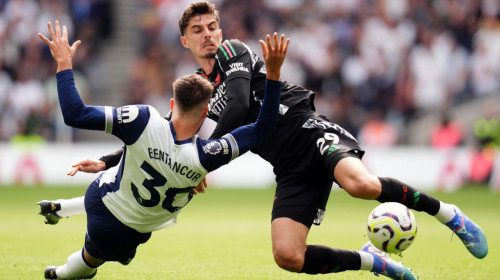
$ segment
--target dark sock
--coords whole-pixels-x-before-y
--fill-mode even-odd
[[[304,264],[301,273],[312,274],[319,274],[334,273],[349,270],[359,270],[361,266],[361,260],[359,252],[340,249],[336,249],[320,245],[307,245],[307,251],[306,249]]]
[[[376,200],[383,203],[386,202],[397,202],[417,211],[423,211],[433,216],[437,214],[440,207],[440,203],[438,199],[432,197],[425,193],[419,191],[393,178],[379,177],[379,179],[382,185],[382,191],[381,195]]]

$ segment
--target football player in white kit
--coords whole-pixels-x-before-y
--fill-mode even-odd
[[[50,47],[51,53],[57,64],[57,79],[59,99],[65,123],[71,126],[84,129],[101,130],[114,135],[124,142],[125,151],[118,165],[104,172],[88,187],[85,197],[85,207],[87,214],[87,230],[84,247],[71,255],[63,266],[48,266],[45,271],[45,279],[57,279],[92,278],[97,272],[97,267],[108,261],[117,261],[125,265],[129,263],[135,255],[137,246],[147,241],[153,231],[165,228],[175,223],[177,215],[193,196],[193,190],[203,179],[207,173],[216,169],[249,150],[272,133],[277,122],[281,88],[280,70],[287,52],[289,40],[274,34],[273,39],[268,35],[261,43],[267,68],[266,92],[257,122],[238,128],[218,139],[202,140],[195,134],[207,116],[208,104],[213,88],[210,82],[194,74],[181,77],[174,82],[174,97],[170,102],[172,117],[170,121],[163,118],[153,107],[146,105],[132,105],[120,107],[92,106],[84,104],[75,86],[71,60],[81,42],[77,41],[70,47],[66,26],[61,29],[57,20],[54,28],[48,23],[51,40],[39,33],[40,38]]]

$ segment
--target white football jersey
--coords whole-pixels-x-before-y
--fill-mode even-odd
[[[103,173],[99,180],[103,202],[112,214],[124,224],[140,232],[150,232],[170,226],[176,222],[176,218],[180,211],[192,198],[192,189],[198,185],[207,173],[228,162],[238,156],[237,144],[231,134],[227,134],[223,138],[214,140],[203,140],[196,136],[191,139],[180,141],[175,140],[175,133],[172,123],[161,117],[153,107],[145,105],[133,105],[117,108],[105,107],[106,123],[106,132],[116,135],[125,143],[124,153],[119,164]]]
[[[164,228],[175,223],[180,210],[189,202],[193,195],[191,191],[199,184],[206,174],[229,162],[240,154],[244,153],[271,135],[277,122],[281,88],[281,81],[266,80],[266,94],[257,121],[237,128],[219,139],[205,140],[195,136],[191,139],[177,141],[175,131],[171,122],[162,118],[153,107],[145,105],[132,105],[120,107],[88,106],[81,99],[75,86],[72,69],[57,72],[58,95],[65,123],[76,128],[106,131],[122,140],[125,146],[119,165],[104,172],[96,179],[103,203],[116,218],[126,225],[142,233],[149,232]]]

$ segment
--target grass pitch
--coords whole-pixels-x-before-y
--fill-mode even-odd
[[[196,196],[180,215],[176,226],[162,231],[155,232],[149,242],[139,247],[136,257],[129,266],[123,266],[117,263],[107,263],[100,267],[95,279],[321,279],[381,279],[368,272],[351,272],[314,276],[291,273],[282,270],[275,265],[271,252],[270,233],[270,214],[273,198],[273,189],[259,190],[226,190],[211,188],[206,193]],[[39,207],[34,203],[43,199],[70,198],[84,194],[86,188],[9,187],[0,187],[0,279],[43,279],[43,272],[46,266],[63,264],[70,254],[82,248],[86,225],[85,215],[63,219],[55,226],[44,225],[42,216],[36,215]],[[500,194],[493,194],[485,187],[471,186],[454,193],[433,193],[437,197],[445,202],[457,204],[470,217],[483,228],[488,238],[489,254],[484,260],[478,260],[471,256],[456,236],[433,218],[423,213],[415,212],[418,225],[417,239],[402,257],[392,256],[412,268],[421,279],[500,279]],[[313,226],[308,240],[308,244],[322,244],[334,247],[359,250],[366,241],[366,220],[369,213],[378,203],[351,198],[342,191],[333,191],[327,209],[327,215],[320,227]]]

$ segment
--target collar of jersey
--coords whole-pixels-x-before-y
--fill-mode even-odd
[[[174,143],[178,145],[187,144],[187,143],[191,143],[192,139],[193,138],[191,138],[184,140],[180,141],[176,139],[176,133],[174,129],[172,121],[169,121],[169,124],[172,135],[174,139]]]
[[[210,80],[209,77],[212,73],[208,74],[208,75],[204,72],[202,68],[200,68],[197,70],[197,74],[208,80]]]

